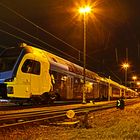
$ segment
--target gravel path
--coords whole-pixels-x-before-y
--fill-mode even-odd
[[[35,124],[31,126],[27,125],[20,127],[16,128],[4,129],[0,130],[0,140],[140,140],[140,103],[135,105],[127,107],[126,106],[124,110],[116,109],[117,108],[104,111],[93,113],[88,114],[88,118],[86,123],[88,127],[85,127],[85,123],[83,123],[85,116],[78,118],[79,117],[75,118],[81,122],[76,126],[60,126],[48,125],[47,123],[41,124]]]

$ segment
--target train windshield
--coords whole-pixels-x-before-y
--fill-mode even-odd
[[[0,53],[0,72],[3,72],[12,70],[21,52],[22,48],[17,48],[11,47],[13,48],[7,48]]]

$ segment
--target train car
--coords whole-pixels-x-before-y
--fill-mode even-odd
[[[4,99],[9,99],[20,104],[27,102],[41,103],[40,102],[46,103],[51,102],[55,100],[82,100],[83,86],[83,68],[80,66],[55,55],[44,50],[37,48],[24,44],[21,45],[23,46],[14,48],[8,48],[1,52],[0,57],[0,97]],[[120,97],[122,93],[121,92],[121,87],[118,83],[114,82],[110,79],[100,77],[99,75],[91,71],[86,69],[86,81],[85,86],[86,98],[87,100],[100,99],[108,99],[109,95],[111,97],[117,96]],[[109,91],[113,92],[109,94]]]
[[[99,99],[102,100],[112,100],[119,99],[123,97],[124,98],[131,98],[138,97],[138,93],[135,91],[118,83],[108,78],[104,77],[105,78],[101,77],[98,77],[100,82],[99,83]]]

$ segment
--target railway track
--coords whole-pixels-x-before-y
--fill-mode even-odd
[[[89,112],[99,111],[107,109],[116,107],[116,102],[109,102],[111,103],[97,105],[85,106],[76,107],[72,107],[70,108],[66,107],[66,109],[63,108],[59,109],[55,108],[57,109],[48,110],[48,109],[40,111],[38,110],[34,111],[34,110],[26,112],[20,112],[5,114],[1,114],[0,117],[0,128],[4,128],[9,127],[21,125],[30,123],[43,121],[45,120],[56,119],[62,119],[66,118],[66,112],[71,109],[76,113],[74,114],[80,115]],[[140,102],[140,100],[129,100],[124,102],[126,106],[134,104]]]

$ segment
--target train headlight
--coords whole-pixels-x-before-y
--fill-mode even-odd
[[[7,86],[7,94],[13,94],[14,92],[13,91],[13,87],[9,86],[8,88]]]

